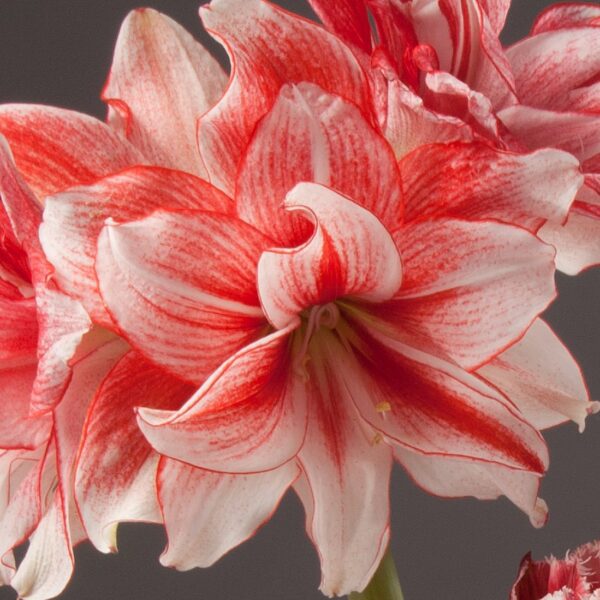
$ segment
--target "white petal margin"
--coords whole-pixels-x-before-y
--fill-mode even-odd
[[[478,373],[506,394],[516,405],[528,421],[538,429],[545,429],[562,423],[569,419],[578,424],[580,431],[584,429],[586,416],[600,410],[600,403],[590,401],[581,370],[572,356],[550,327],[542,319],[537,319],[521,340],[480,369]]]
[[[277,328],[285,327],[305,308],[330,302],[344,296],[351,296],[374,302],[390,299],[400,286],[402,278],[401,259],[391,235],[374,215],[345,197],[321,185],[301,182],[288,193],[283,206],[291,211],[298,210],[309,212],[315,223],[314,233],[306,243],[294,249],[277,249],[263,253],[258,263],[258,286],[261,302],[268,319]]]
[[[138,408],[138,425],[155,450],[162,454],[205,469],[231,473],[251,473],[271,470],[282,465],[296,455],[303,442],[306,428],[306,401],[304,383],[291,367],[289,355],[289,335],[297,326],[297,322],[288,327],[247,346],[229,359],[210,376],[194,396],[177,411],[169,411]]]
[[[237,475],[207,471],[174,460],[163,458],[160,462],[158,480],[159,496],[168,540],[168,544],[160,560],[161,564],[181,570],[186,570],[196,567],[209,567],[225,554],[255,534],[257,530],[271,518],[285,493],[299,475],[299,467],[293,462],[264,473]]]
[[[353,591],[361,591],[367,586],[379,564],[389,542],[389,484],[392,462],[391,448],[361,419],[348,392],[347,381],[338,365],[346,351],[331,333],[321,332],[319,346],[323,360],[310,360],[308,369],[312,401],[306,440],[299,454],[299,461],[304,474],[295,487],[305,508],[307,533],[317,549],[320,558],[322,575],[320,590],[327,596],[346,595]]]
[[[415,483],[431,494],[447,498],[471,496],[481,500],[493,500],[504,494],[520,509],[528,515],[533,526],[539,528],[546,523],[548,511],[545,501],[538,497],[540,476],[530,472],[514,470],[496,464],[465,460],[449,457],[432,456],[417,453],[397,446],[394,450],[394,457],[406,470]]]
[[[169,18],[151,9],[143,8],[131,12],[123,23],[117,42],[109,80],[103,92],[103,98],[109,105],[109,123],[120,131],[155,164],[179,169],[205,177],[207,173],[196,144],[196,120],[217,101],[225,88],[227,77],[217,60],[182,27]]]

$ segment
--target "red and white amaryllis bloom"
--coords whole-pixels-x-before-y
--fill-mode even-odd
[[[364,57],[372,50],[350,32],[337,35],[261,0],[215,0],[200,10],[206,29],[225,45],[233,64],[229,84],[219,65],[178,25],[149,9],[132,12],[122,27],[104,97],[109,106],[108,125],[76,113],[43,107],[0,107],[0,131],[9,140],[19,172],[45,204],[40,243],[52,269],[50,281],[94,323],[94,332],[120,349],[105,367],[92,368],[78,427],[71,428],[73,451],[64,469],[75,486],[66,493],[87,537],[103,552],[116,549],[116,524],[123,520],[164,521],[169,541],[161,562],[182,569],[209,565],[253,534],[270,516],[291,486],[305,505],[308,532],[322,560],[322,591],[333,596],[364,588],[375,570],[389,539],[389,479],[392,460],[398,460],[421,487],[443,496],[509,497],[538,526],[546,520],[546,505],[538,496],[539,481],[547,466],[547,450],[539,430],[571,418],[581,426],[592,409],[577,365],[539,315],[554,298],[555,250],[535,235],[543,225],[564,220],[583,181],[577,159],[562,150],[511,151],[494,147],[496,119],[480,98],[506,68],[493,54],[468,68],[475,94],[460,87],[461,65],[452,84],[471,112],[480,107],[480,120],[433,111],[401,77],[380,79],[389,70],[391,51],[377,53],[376,70]],[[501,3],[487,2],[483,31],[503,20]],[[18,590],[23,596],[42,600],[59,587],[49,587]],[[397,35],[384,3],[371,3],[382,8],[376,17]],[[362,2],[339,2],[351,12],[362,15]],[[495,99],[495,108],[515,101],[509,91]],[[430,60],[431,40],[414,53]],[[55,412],[72,410],[64,395]],[[447,92],[436,88],[437,102]]]
[[[565,3],[548,9],[539,16],[529,37],[507,49],[503,48],[498,36],[503,27],[510,4],[509,0],[311,0],[311,4],[328,28],[350,45],[363,64],[369,65],[374,99],[380,121],[390,129],[388,136],[394,145],[483,137],[500,148],[529,149],[552,147],[564,149],[577,157],[586,175],[586,181],[566,221],[550,219],[539,234],[558,249],[557,266],[564,272],[573,274],[600,262],[600,185],[598,181],[600,78],[600,8],[586,3]],[[416,139],[408,139],[402,127],[409,121],[421,123]],[[375,25],[376,38],[370,30],[369,12]],[[408,101],[402,108],[398,107],[398,96]]]

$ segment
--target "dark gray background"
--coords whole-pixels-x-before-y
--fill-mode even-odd
[[[538,531],[530,526],[527,518],[507,501],[444,500],[432,497],[416,488],[398,468],[394,474],[392,490],[393,550],[407,600],[505,600],[522,555],[531,549],[537,557],[552,553],[559,554],[593,538],[600,538],[600,417],[590,419],[582,436],[572,424],[547,432],[552,462],[541,492],[551,508],[549,525]],[[161,567],[157,561],[165,539],[159,526],[125,525],[121,527],[119,555],[103,556],[85,543],[76,550],[77,566],[72,582],[60,598],[70,600],[320,600],[318,559],[304,533],[303,512],[295,496],[290,493],[271,522],[251,540],[209,569],[178,573]],[[113,46],[120,23],[130,9],[140,4],[133,0],[0,0],[0,102],[37,102],[67,107],[105,117],[99,94],[110,65]],[[593,397],[600,400],[600,310],[600,269],[572,278],[558,276],[560,296],[546,315],[581,363]],[[155,7],[179,21],[217,53],[220,49],[203,33],[197,14],[198,0],[147,0],[146,5]],[[551,2],[544,0],[514,0],[504,40],[508,43],[525,36],[536,13]],[[281,5],[308,14],[304,1],[280,1]],[[13,592],[0,588],[0,600],[14,598]]]

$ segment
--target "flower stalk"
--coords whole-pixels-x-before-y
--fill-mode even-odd
[[[380,564],[373,577],[363,592],[354,592],[350,594],[349,600],[404,600],[404,599],[393,557],[389,546]]]

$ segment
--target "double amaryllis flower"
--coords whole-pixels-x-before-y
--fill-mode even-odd
[[[116,549],[116,524],[122,521],[164,522],[169,542],[161,562],[182,569],[208,565],[253,534],[270,516],[291,486],[306,507],[307,531],[321,557],[323,592],[333,596],[364,589],[377,567],[389,539],[389,480],[392,461],[398,460],[420,486],[442,496],[508,497],[541,526],[548,512],[537,491],[549,457],[540,430],[571,418],[581,426],[592,410],[578,366],[539,315],[554,298],[555,249],[535,235],[549,232],[567,264],[573,248],[561,242],[569,226],[598,226],[588,195],[594,189],[588,153],[574,155],[559,135],[539,145],[516,125],[520,111],[545,111],[515,88],[518,45],[505,55],[496,37],[509,4],[500,2],[363,1],[312,2],[330,31],[260,0],[215,0],[200,10],[206,29],[226,46],[233,64],[229,82],[217,62],[178,25],[150,9],[133,12],[123,24],[103,97],[109,106],[108,125],[68,110],[11,104],[0,108],[0,131],[11,147],[1,146],[2,245],[3,383],[8,402],[1,440],[5,507],[0,517],[4,577],[25,598],[44,599],[60,593],[71,573],[73,544],[88,537],[102,552]],[[32,544],[15,575],[10,551],[28,537]],[[537,24],[561,38],[558,13],[549,12]],[[597,261],[595,235],[582,251],[586,257],[573,270]],[[373,44],[366,9],[375,18],[379,43]],[[591,98],[574,117],[586,120]],[[599,29],[584,22],[594,40]]]

